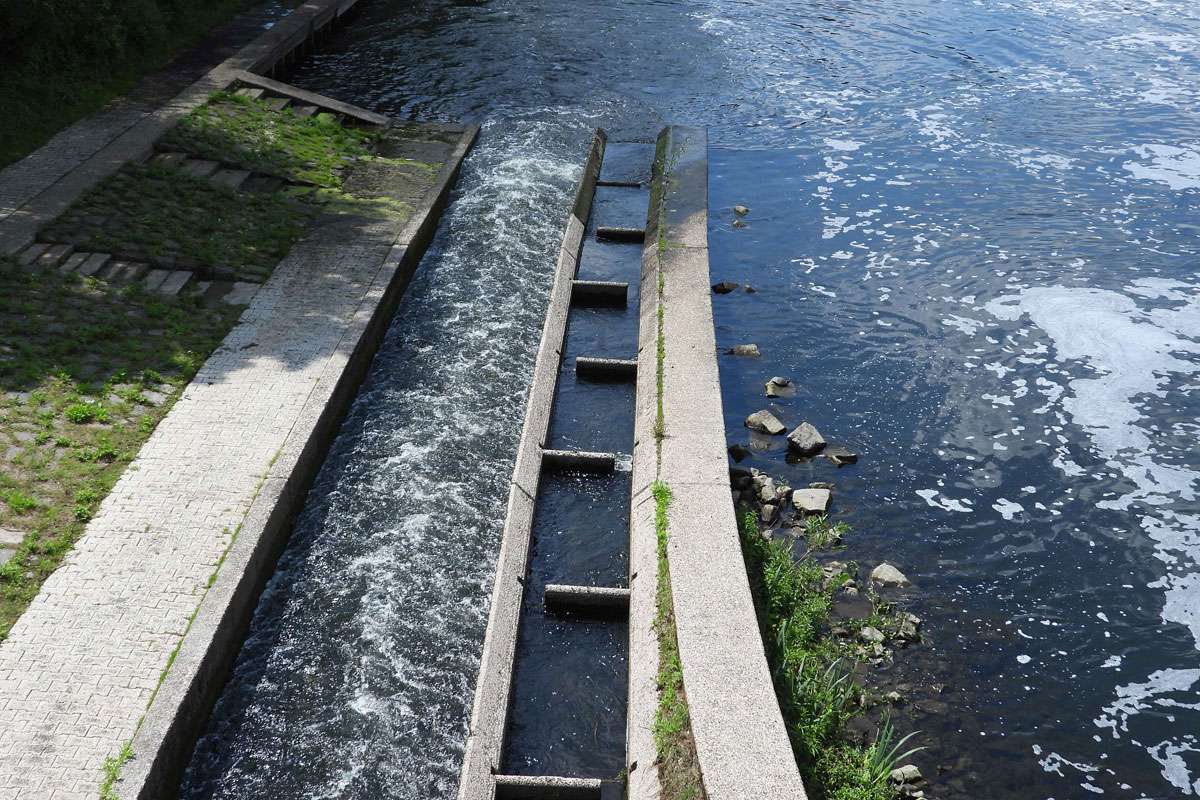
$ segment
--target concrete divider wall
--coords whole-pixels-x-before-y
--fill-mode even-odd
[[[604,131],[596,131],[564,235],[551,288],[549,302],[526,406],[526,413],[510,489],[506,519],[497,565],[459,788],[459,800],[492,800],[496,793],[494,774],[500,767],[507,725],[519,621],[530,549],[533,515],[542,467],[542,452],[547,437],[569,311],[572,286],[606,142]]]
[[[631,605],[629,758],[639,766],[630,772],[630,798],[656,798],[656,780],[643,768],[653,763],[655,751],[651,731],[656,698],[651,685],[657,670],[657,645],[652,628],[656,566],[655,502],[650,489],[656,478],[671,488],[667,551],[684,688],[704,788],[710,800],[803,800],[806,796],[772,684],[743,559],[729,485],[726,444],[712,313],[707,241],[707,142],[705,130],[672,126],[660,134],[641,278],[641,357],[648,363],[663,346],[661,398],[655,370],[640,370],[638,379],[631,528],[631,568],[637,571]],[[661,401],[664,425],[661,446],[656,453],[655,429]],[[662,331],[657,330],[661,303]]]

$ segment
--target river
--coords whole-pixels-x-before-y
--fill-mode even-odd
[[[779,450],[757,451],[750,462],[792,478],[835,481],[835,513],[854,527],[848,554],[866,564],[887,558],[915,580],[904,602],[925,620],[926,642],[897,658],[898,680],[943,689],[940,702],[921,690],[904,723],[922,729],[933,796],[990,798],[1179,797],[1200,794],[1200,530],[1197,374],[1200,369],[1200,222],[1200,7],[1178,0],[1128,4],[1111,0],[883,0],[877,2],[473,2],[374,0],[289,79],[304,87],[397,116],[483,123],[447,214],[313,490],[184,785],[185,798],[453,798],[523,401],[563,222],[593,127],[605,127],[614,139],[648,139],[666,122],[708,126],[711,138],[713,278],[753,283],[758,292],[714,297],[719,345],[758,342],[761,360],[721,361],[730,444],[747,440],[740,421],[765,404],[760,383],[774,373],[798,379],[801,393],[777,406],[789,424],[805,418],[862,455],[857,467],[787,464]],[[750,206],[745,227],[733,227],[733,203]]]

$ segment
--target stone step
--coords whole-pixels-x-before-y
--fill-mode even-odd
[[[605,782],[595,778],[583,778],[550,776],[494,774],[495,800],[606,800],[610,797],[617,798],[622,797],[624,793],[608,794],[604,792]]]
[[[74,247],[69,244],[54,244],[49,247],[40,255],[35,263],[37,267],[44,269],[49,269],[56,268],[74,252]]]
[[[320,109],[314,105],[299,105],[297,106],[293,106],[292,111],[298,117],[305,118],[314,116]]]
[[[291,103],[290,98],[274,96],[276,97],[271,97],[265,101],[265,105],[271,110],[276,111],[281,111],[286,108]]]
[[[252,173],[248,179],[242,184],[241,189],[244,191],[262,193],[272,193],[282,189],[286,182],[282,179],[277,177],[262,174]]]
[[[77,271],[87,260],[93,254],[84,252],[76,252],[63,261],[59,268],[60,274],[67,275]]]
[[[149,270],[149,266],[143,263],[118,260],[113,260],[96,276],[110,283],[117,285],[125,285],[137,281]]]
[[[181,169],[197,178],[205,178],[210,176],[216,172],[220,167],[219,162],[203,159],[194,159],[188,158],[179,165]]]
[[[247,170],[226,168],[222,168],[209,177],[214,184],[235,190],[242,186],[249,177],[251,173]]]
[[[112,258],[110,254],[97,253],[93,253],[79,266],[76,268],[76,272],[83,276],[95,276],[106,267]]]
[[[576,358],[575,367],[577,377],[593,380],[614,381],[636,381],[638,361],[634,360],[594,357],[580,356]]]
[[[199,281],[194,284],[193,292],[200,297],[201,303],[207,307],[212,307],[218,304],[244,306],[249,304],[262,284],[252,282],[242,281],[212,280],[214,281]]]
[[[34,243],[25,248],[17,257],[18,264],[22,266],[30,266],[44,253],[48,250],[51,245],[47,243]]]
[[[173,270],[160,282],[155,291],[165,296],[177,296],[192,278],[194,274],[190,271],[184,270]]]
[[[542,464],[544,469],[559,471],[577,471],[599,473],[610,473],[615,470],[616,458],[615,454],[583,451],[569,451],[549,449],[544,449],[542,453]]]
[[[264,89],[248,87],[239,88],[235,93],[236,95],[254,100],[261,98],[265,93]]]
[[[187,158],[187,154],[182,152],[173,151],[169,152],[160,152],[151,157],[149,163],[154,166],[173,168],[179,168]]]
[[[150,269],[143,280],[143,286],[146,291],[157,291],[171,273],[171,270],[161,269]]]

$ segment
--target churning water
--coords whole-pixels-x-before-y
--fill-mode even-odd
[[[910,710],[912,725],[926,730],[936,794],[995,798],[1176,797],[1200,794],[1200,462],[1195,390],[1200,362],[1200,222],[1200,8],[1184,0],[1012,0],[632,2],[370,0],[358,18],[292,78],[306,87],[396,115],[484,122],[450,208],[315,488],[187,779],[185,797],[426,798],[453,796],[526,384],[572,187],[595,125],[620,138],[649,138],[665,121],[709,126],[713,142],[713,278],[754,283],[759,293],[715,297],[719,343],[759,342],[763,360],[722,364],[730,442],[742,440],[741,418],[762,405],[761,380],[778,373],[803,381],[803,392],[779,408],[789,423],[809,417],[832,439],[855,446],[863,460],[837,474],[837,512],[855,527],[853,556],[891,559],[916,580],[911,607],[926,620],[929,642],[897,667],[907,681],[944,684],[949,699]],[[799,478],[820,467],[789,464],[766,450],[751,463]],[[732,228],[732,203],[751,206],[747,228]]]

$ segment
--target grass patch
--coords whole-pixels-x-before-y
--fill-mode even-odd
[[[298,117],[290,108],[279,112],[271,110],[264,102],[228,92],[215,93],[209,103],[193,111],[163,138],[164,145],[199,157],[238,164],[244,168],[296,182],[326,188],[342,188],[342,171],[349,163],[369,155],[378,133],[341,126],[332,114],[320,113],[310,117]]]
[[[117,290],[101,282],[19,270],[10,261],[0,260],[0,454],[0,526],[26,533],[23,542],[12,559],[0,568],[0,641],[18,617],[75,542],[101,502],[189,380],[235,322],[240,310],[232,307],[204,308],[189,299],[168,300],[131,289]]]
[[[744,556],[763,632],[763,639],[780,706],[806,787],[815,800],[890,800],[899,794],[887,779],[891,771],[914,751],[901,752],[909,737],[897,740],[890,722],[885,719],[873,743],[866,748],[848,741],[844,734],[846,721],[863,713],[861,689],[852,681],[848,665],[861,656],[853,637],[844,640],[833,635],[830,620],[834,592],[849,575],[844,572],[830,577],[812,557],[813,552],[839,540],[845,529],[821,517],[810,519],[806,532],[808,550],[797,560],[790,541],[767,540],[760,534],[756,512],[743,508],[738,518]],[[884,613],[876,613],[851,628],[869,625],[891,627]]]
[[[166,65],[172,57],[201,40],[208,32],[252,4],[246,0],[214,0],[193,4],[180,0],[132,0],[120,3],[72,0],[21,0],[0,4],[0,108],[5,108],[5,124],[0,127],[0,168],[31,153],[61,129],[98,110],[133,87],[137,79]]]
[[[132,756],[132,741],[126,741],[116,755],[106,758],[102,765],[103,777],[99,789],[99,800],[117,800],[117,795],[114,788],[116,783],[120,778],[121,771],[124,765]]]
[[[668,526],[667,515],[672,493],[667,485],[660,481],[651,486],[657,507],[655,519],[658,557],[655,628],[659,642],[659,702],[654,724],[654,736],[660,773],[663,800],[699,800],[705,796],[690,726],[690,716],[684,691],[682,667],[679,656],[667,555]]]
[[[238,192],[192,176],[177,169],[144,165],[130,165],[92,189],[41,234],[44,240],[74,244],[79,249],[158,263],[177,263],[180,267],[199,266],[234,268],[267,275],[301,235],[316,207],[288,194]]]

